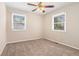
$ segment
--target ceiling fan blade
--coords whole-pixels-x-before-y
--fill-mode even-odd
[[[55,6],[53,5],[48,5],[50,6],[45,6],[45,8],[51,8]]]
[[[37,10],[37,8],[32,10],[33,12]]]
[[[41,2],[40,1],[38,5],[41,5],[43,3]]]
[[[37,5],[29,3],[27,3],[27,5],[36,6],[37,6]]]

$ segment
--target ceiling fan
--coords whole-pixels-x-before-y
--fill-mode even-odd
[[[55,6],[53,5],[49,5],[45,6],[43,2],[39,2],[38,5],[30,3],[26,3],[28,4],[26,5],[35,6],[37,7],[31,11],[33,12],[39,9],[41,11],[44,13],[45,13],[45,8],[53,8]]]

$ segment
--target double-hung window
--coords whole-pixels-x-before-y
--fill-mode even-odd
[[[21,14],[13,13],[12,14],[12,30],[15,31],[22,31],[26,30],[26,16]]]
[[[58,14],[53,16],[52,21],[52,27],[53,31],[59,31],[66,32],[66,13],[63,12],[63,13]]]

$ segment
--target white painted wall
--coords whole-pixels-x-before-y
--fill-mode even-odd
[[[0,3],[0,56],[6,44],[6,9],[4,3]]]
[[[77,4],[73,4],[66,7],[61,8],[50,13],[46,15],[45,14],[44,21],[44,29],[43,27],[44,31],[43,29],[44,33],[44,36],[43,37],[52,41],[58,42],[58,43],[62,44],[73,47],[74,48],[79,49],[79,3],[75,3]],[[52,31],[52,22],[51,24],[52,20],[52,16],[56,14],[61,13],[62,12],[66,12],[66,32],[60,32]]]
[[[37,14],[30,13],[23,11],[11,8],[7,7],[7,28],[6,26],[7,30],[7,42],[10,43],[15,42],[24,41],[31,40],[38,39],[42,38],[42,16]],[[24,31],[17,31],[19,32],[15,31],[12,31],[12,27],[11,29],[12,25],[11,23],[12,19],[11,16],[13,12],[22,14],[26,15],[26,21],[27,25],[26,26],[26,30]]]

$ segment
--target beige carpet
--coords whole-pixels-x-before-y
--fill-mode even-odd
[[[4,50],[2,54],[2,56],[78,56],[79,54],[79,50],[74,49],[60,44],[58,44],[54,42],[48,41],[50,40],[42,39],[37,39],[39,40],[34,40],[22,42],[11,44],[7,44],[7,45]]]

